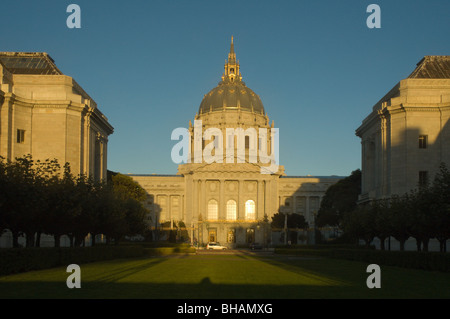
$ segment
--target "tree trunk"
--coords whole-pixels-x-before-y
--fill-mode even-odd
[[[399,241],[400,243],[400,251],[404,251],[405,249],[405,241],[407,241],[403,239]]]
[[[30,231],[25,233],[26,235],[26,247],[34,247],[34,241],[35,233],[34,231]]]
[[[447,239],[438,238],[440,248],[440,252],[446,252],[446,241]]]
[[[91,234],[91,245],[92,247],[95,246],[96,242],[95,241],[95,236],[96,238],[95,234]]]
[[[366,242],[365,243],[366,248],[369,248],[370,247],[370,243],[373,241],[374,237],[369,237],[362,239]]]
[[[60,235],[58,234],[54,234],[54,243],[55,241],[54,247],[55,247],[59,248],[60,246]]]
[[[385,239],[388,237],[378,237],[380,241],[380,250],[385,250]]]
[[[422,242],[420,238],[416,238],[416,243],[417,251],[421,251],[421,246]]]
[[[19,232],[15,231],[11,231],[12,235],[12,244],[13,248],[18,248],[19,246],[18,240],[19,234]]]
[[[83,246],[84,248],[84,237],[86,237],[82,234],[76,234],[75,237],[74,245],[75,247],[79,247]]]
[[[36,247],[40,247],[41,237],[41,231],[38,231],[36,235],[36,239],[35,244]]]
[[[72,234],[70,234],[68,235],[69,239],[69,247],[72,248],[74,247],[74,235]]]
[[[428,252],[428,248],[429,242],[430,239],[428,238],[424,238],[422,242],[423,242],[423,250],[424,252]]]

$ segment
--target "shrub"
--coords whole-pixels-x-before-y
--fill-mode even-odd
[[[437,271],[450,272],[450,254],[445,253],[433,252],[400,251],[361,250],[340,249],[329,251],[329,257],[359,261],[377,264],[380,265],[394,266],[406,268],[423,269],[421,270]]]
[[[351,245],[314,245],[310,246],[297,246],[288,248],[284,247],[279,247],[275,249],[275,254],[280,254],[300,256],[319,256],[357,261],[382,265],[436,271],[450,272],[450,254],[446,253],[432,252],[400,251],[384,251],[372,249],[368,249],[361,246],[356,247]]]
[[[113,259],[141,257],[144,253],[143,248],[139,246],[126,247],[114,246],[100,246],[98,247],[55,248],[33,248],[19,249],[15,248],[7,249],[0,249],[0,260],[2,261],[0,265],[0,275],[6,275],[34,270],[38,270],[72,264],[80,264]]]
[[[187,246],[179,246],[177,247],[162,247],[148,248],[144,248],[146,257],[147,256],[164,256],[179,253],[194,253],[196,252],[195,248]]]

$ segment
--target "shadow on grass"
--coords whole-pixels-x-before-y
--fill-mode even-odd
[[[58,269],[58,275],[55,271],[28,273],[27,277],[13,276],[0,281],[0,299],[23,299],[28,298],[63,299],[67,298],[86,299],[206,299],[295,299],[372,298],[449,298],[449,291],[443,290],[443,281],[448,280],[449,276],[445,274],[415,271],[405,271],[401,269],[390,269],[382,270],[382,289],[368,289],[366,285],[367,274],[363,263],[326,259],[291,258],[284,256],[263,257],[251,254],[246,254],[233,260],[256,260],[269,266],[263,268],[266,276],[272,276],[277,280],[279,273],[284,272],[283,276],[293,277],[291,282],[283,280],[286,284],[278,284],[276,280],[266,284],[258,278],[258,263],[247,264],[255,267],[255,273],[247,272],[243,282],[219,283],[222,277],[217,277],[217,268],[202,272],[203,276],[197,278],[195,283],[180,283],[183,278],[188,276],[193,267],[206,267],[204,261],[211,259],[197,256],[162,257],[130,261],[120,260],[98,263],[82,274],[81,289],[68,289],[65,281],[68,275],[64,269]],[[159,274],[172,265],[179,265],[177,260],[188,262],[176,272],[167,279],[159,280]],[[215,264],[225,265],[220,271],[227,271],[229,256],[218,256]],[[233,268],[230,273],[238,273],[240,268]],[[424,276],[416,282],[417,276]],[[196,262],[191,263],[190,259]]]
[[[334,259],[316,256],[275,255],[271,257],[252,255],[254,256],[247,256],[294,273],[307,273],[312,276],[316,276],[326,278],[331,281],[341,282],[342,284],[338,291],[338,295],[332,298],[347,298],[347,291],[360,292],[350,298],[395,298],[399,299],[406,298],[450,298],[450,291],[448,288],[450,281],[450,274],[442,272],[411,269],[389,266],[380,266],[381,289],[369,289],[366,282],[367,278],[373,273],[366,270],[370,263],[358,261],[353,261],[341,259]],[[348,289],[342,286],[353,286]]]
[[[137,299],[233,299],[287,299],[310,298],[353,298],[364,297],[356,294],[354,290],[343,287],[333,287],[297,285],[248,285],[226,284],[212,284],[208,277],[197,284],[153,283],[127,283],[117,282],[101,285],[83,282],[80,289],[68,289],[64,283],[56,282],[9,282],[0,284],[0,298],[5,299],[64,299],[68,298],[85,299],[126,299],[130,298]],[[35,294],[29,294],[33,290],[40,292]]]

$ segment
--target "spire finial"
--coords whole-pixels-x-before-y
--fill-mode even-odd
[[[233,54],[234,54],[234,40],[233,42],[234,38],[235,37],[231,36],[231,40],[230,53]]]
[[[228,60],[226,60],[224,68],[225,68],[225,71],[222,78],[223,81],[227,81],[232,82],[237,81],[241,81],[242,77],[240,74],[239,67],[239,62],[236,61],[236,55],[234,51],[234,36],[231,36],[231,41],[230,52],[228,55]]]

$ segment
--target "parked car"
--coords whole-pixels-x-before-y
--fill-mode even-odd
[[[206,249],[209,250],[225,250],[228,248],[225,246],[221,246],[219,242],[211,242],[207,244]]]
[[[250,249],[253,250],[259,249],[263,249],[263,246],[261,244],[257,243],[253,243],[250,245]]]

